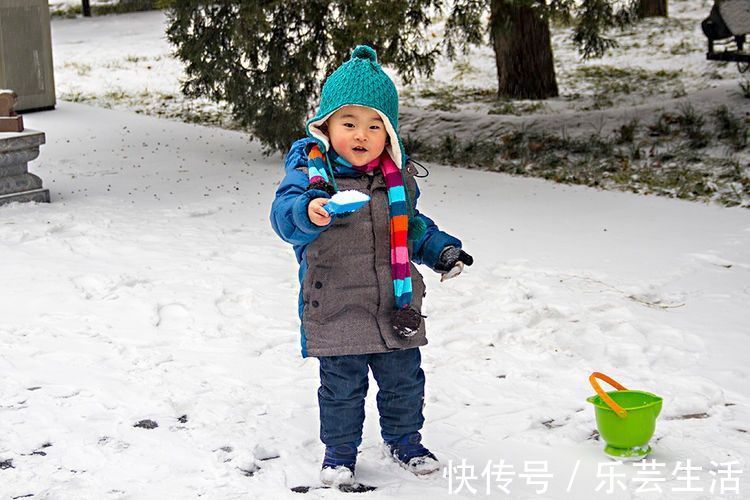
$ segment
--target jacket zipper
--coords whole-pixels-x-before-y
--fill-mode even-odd
[[[377,266],[377,254],[374,258],[373,269],[378,285],[378,292],[377,315],[379,316],[381,305],[380,295],[381,291],[381,284],[379,278]],[[372,205],[368,203],[371,213],[371,219],[373,219],[373,225],[371,223],[374,246],[374,248],[377,248],[376,225],[374,222],[374,210]],[[374,181],[375,175],[368,175],[368,191],[372,201],[374,197],[372,186]],[[380,326],[376,317],[376,323],[380,330]],[[382,330],[380,333],[384,341],[385,341]]]

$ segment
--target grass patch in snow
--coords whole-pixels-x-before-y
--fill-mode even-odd
[[[231,130],[243,130],[242,126],[236,121],[232,119],[226,104],[218,105],[205,99],[199,99],[187,98],[181,94],[143,91],[137,95],[132,95],[120,89],[108,91],[101,95],[89,95],[76,91],[60,95],[61,100],[85,103],[109,109],[126,109],[136,113],[190,123],[211,126],[215,126]]]
[[[488,111],[488,114],[509,115],[515,115],[519,116],[524,115],[531,114],[546,110],[548,107],[544,101],[525,101],[497,100]]]
[[[654,71],[642,68],[632,67],[623,68],[609,65],[587,65],[576,68],[569,77],[584,84],[592,90],[591,100],[579,108],[586,110],[610,108],[621,103],[623,97],[632,95],[642,97],[652,96],[658,94],[670,93],[674,97],[679,97],[685,94],[684,86],[681,80],[682,71],[661,69]],[[566,96],[568,100],[579,100],[582,96],[579,92]]]
[[[461,105],[465,105],[481,103],[489,105],[487,109],[487,114],[512,115],[523,115],[535,113],[547,109],[545,101],[521,101],[499,98],[496,89],[490,88],[465,87],[458,85],[447,85],[420,89],[406,88],[401,93],[401,98],[409,101],[413,104],[416,98],[430,101],[425,107],[429,109],[441,111],[458,111]]]
[[[709,133],[704,129],[705,120],[702,114],[697,111],[691,104],[680,105],[680,113],[678,117],[678,123],[682,132],[687,139],[689,147],[693,149],[699,149],[704,148],[709,144],[711,137]]]
[[[431,101],[427,108],[442,111],[453,111],[457,110],[459,105],[464,104],[480,102],[491,102],[496,100],[496,91],[492,89],[475,88],[452,85],[444,85],[446,86],[425,87],[417,89],[408,88],[402,91],[402,99],[427,99]]]
[[[92,66],[86,63],[82,63],[74,61],[69,62],[65,62],[63,66],[67,68],[71,68],[75,71],[78,76],[86,76],[90,74],[92,69]]]
[[[748,138],[750,128],[745,120],[740,117],[735,115],[729,110],[727,106],[722,105],[713,112],[713,116],[715,120],[719,140],[720,139],[728,140],[732,147],[737,151],[745,149],[748,144]]]
[[[747,147],[748,124],[723,105],[705,117],[686,105],[676,113],[662,113],[653,125],[643,125],[637,118],[624,123],[611,135],[596,133],[578,137],[521,129],[509,131],[496,140],[477,140],[461,141],[452,135],[445,135],[438,142],[429,144],[411,137],[405,138],[407,148],[415,158],[461,166],[538,177],[562,183],[575,184],[701,201],[715,201],[723,205],[750,207],[750,162],[743,163],[733,154]]]

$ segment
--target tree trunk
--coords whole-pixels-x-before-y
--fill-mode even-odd
[[[668,17],[668,0],[639,0],[638,11],[638,15],[641,17]]]
[[[82,12],[84,17],[91,17],[90,1],[88,0],[82,0]]]
[[[517,0],[491,0],[490,30],[495,52],[498,81],[498,96],[522,99],[542,99],[559,96],[554,67],[549,24],[534,8]]]

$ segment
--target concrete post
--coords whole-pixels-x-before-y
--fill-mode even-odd
[[[49,190],[42,187],[42,180],[37,176],[28,172],[28,162],[38,157],[40,145],[45,143],[45,133],[35,130],[27,129],[21,132],[0,133],[0,205],[17,201],[50,202]]]

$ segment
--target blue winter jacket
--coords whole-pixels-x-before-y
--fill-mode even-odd
[[[306,251],[309,244],[333,224],[334,216],[329,226],[317,226],[310,221],[307,212],[309,202],[316,197],[331,198],[326,192],[319,190],[307,190],[309,180],[306,171],[299,168],[307,166],[307,155],[309,148],[316,142],[311,137],[295,141],[286,157],[285,164],[285,176],[277,189],[275,199],[272,204],[270,218],[273,229],[284,241],[292,244],[297,260],[300,265],[298,275],[301,287],[307,271]],[[413,263],[425,265],[433,269],[442,250],[449,245],[461,247],[461,241],[439,229],[432,219],[416,210],[416,201],[419,196],[419,190],[416,186],[415,205],[415,216],[421,218],[426,224],[426,232],[420,240],[413,243],[411,258]],[[361,172],[337,165],[334,171],[336,179],[363,176]],[[301,326],[301,344],[303,358],[308,356],[304,322]],[[298,311],[301,320],[303,316],[303,297],[301,288],[298,301]]]

